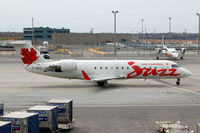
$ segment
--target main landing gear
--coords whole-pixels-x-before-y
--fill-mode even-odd
[[[178,78],[176,82],[177,85],[180,85],[180,78]]]
[[[106,83],[107,85],[107,80],[103,81],[97,81],[97,85],[100,86],[105,86]]]

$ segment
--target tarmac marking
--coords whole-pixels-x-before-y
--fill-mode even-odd
[[[137,104],[133,105],[129,104],[131,105],[121,104],[111,104],[105,105],[107,104],[100,105],[96,105],[90,104],[92,105],[77,105],[73,107],[197,107],[199,106],[200,108],[200,104],[146,104],[136,105]]]
[[[200,107],[200,103],[198,104],[199,103],[194,104],[196,103],[179,103],[175,104],[98,104],[100,105],[94,104],[77,104],[73,107]],[[21,108],[22,110],[31,107],[29,106],[34,106],[30,103],[31,104],[27,103],[24,103],[26,104],[22,105],[23,103],[19,105],[18,104],[14,105],[10,105],[8,104],[7,103],[6,108],[13,108],[11,109],[17,108]],[[39,105],[44,105],[42,104],[36,104]]]

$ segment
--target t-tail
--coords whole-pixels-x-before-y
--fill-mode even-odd
[[[45,62],[45,60],[36,49],[32,46],[31,41],[13,41],[9,43],[12,44],[16,50],[23,63],[25,66],[26,67],[27,67],[32,64],[35,63],[40,63]]]
[[[162,47],[163,49],[167,49],[167,47],[165,43],[165,36],[162,36]]]

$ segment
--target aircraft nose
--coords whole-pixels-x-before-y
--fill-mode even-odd
[[[192,76],[192,72],[188,71],[190,70],[185,69],[185,75],[188,76]]]
[[[174,53],[174,57],[178,58],[176,57],[178,57],[178,53]]]

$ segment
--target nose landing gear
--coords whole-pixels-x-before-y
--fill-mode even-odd
[[[180,78],[178,78],[176,82],[176,85],[180,85]]]

